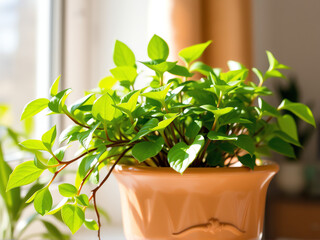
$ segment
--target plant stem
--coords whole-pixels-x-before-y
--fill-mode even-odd
[[[100,216],[97,208],[96,199],[96,193],[107,180],[111,174],[114,168],[122,158],[132,147],[132,146],[126,149],[125,149],[112,166],[109,171],[105,177],[98,186],[91,191],[92,194],[91,195],[89,199],[90,202],[93,199],[95,211],[97,216],[98,224],[99,227],[98,232],[98,236],[99,240],[101,240],[100,233],[101,225]]]

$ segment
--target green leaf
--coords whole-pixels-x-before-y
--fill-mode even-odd
[[[152,92],[143,93],[142,96],[144,96],[160,102],[164,107],[165,105],[165,100],[169,90],[172,84],[173,83],[169,83],[163,90],[163,87],[162,87],[156,90],[150,91]]]
[[[298,133],[296,123],[294,119],[291,115],[287,114],[284,115],[279,117],[278,116],[277,122],[278,120],[278,124],[281,130],[292,138],[296,140],[298,140]]]
[[[140,62],[149,68],[153,70],[161,75],[165,72],[168,71],[169,71],[175,66],[177,62],[168,62],[160,60],[152,60],[154,61],[144,62]]]
[[[274,133],[276,136],[289,143],[295,145],[299,147],[302,147],[299,141],[295,139],[294,139],[290,136],[284,132],[282,131],[275,131]]]
[[[113,60],[116,66],[120,67],[121,66],[130,66],[134,67],[135,65],[135,58],[134,54],[130,48],[127,45],[120,41],[116,40],[115,47],[114,46]]]
[[[99,227],[95,220],[91,219],[85,219],[85,222],[84,223],[86,227],[90,230],[95,230],[95,231],[99,230]]]
[[[208,105],[201,105],[203,106],[199,106],[202,108],[213,113],[215,116],[215,117],[219,118],[219,117],[228,113],[232,111],[233,109],[232,107],[220,108],[214,107],[216,106]]]
[[[36,152],[35,154],[34,161],[35,166],[40,169],[47,169],[48,167],[45,161],[43,160],[45,160],[40,153]]]
[[[264,78],[265,79],[276,77],[274,78],[281,78],[285,79],[286,78],[282,73],[277,70],[273,69],[275,70],[269,70],[265,73]]]
[[[68,198],[63,198],[55,207],[51,209],[52,210],[48,212],[47,215],[52,215],[56,213],[61,210],[64,205],[66,205],[69,200]]]
[[[52,97],[56,95],[58,92],[59,84],[61,76],[62,75],[58,76],[52,85],[50,89],[50,94]]]
[[[76,110],[82,106],[91,99],[92,96],[94,96],[94,94],[88,94],[88,95],[80,99],[73,104],[71,105],[73,106],[71,106],[69,111],[73,114],[75,111]]]
[[[142,162],[148,159],[157,155],[162,149],[164,145],[164,139],[161,137],[160,137],[154,142],[142,142],[135,144],[133,148],[132,149],[132,155],[140,162]]]
[[[153,60],[161,60],[165,61],[168,57],[169,53],[169,48],[167,44],[163,39],[156,35],[154,35],[150,41],[148,45],[148,56]]]
[[[129,66],[119,66],[121,67],[117,67],[110,70],[111,73],[117,80],[122,81],[126,81],[126,80],[132,83],[134,82],[138,74],[136,68]]]
[[[94,103],[92,109],[92,115],[98,120],[105,122],[112,121],[114,117],[116,108],[113,106],[115,103],[111,96],[107,93],[97,99]]]
[[[76,202],[81,205],[84,206],[89,206],[89,199],[87,195],[86,194],[82,194],[78,196],[76,196]]]
[[[177,116],[179,115],[175,114],[172,116],[169,115],[169,118],[163,120],[158,123],[157,126],[151,129],[153,131],[160,131],[164,130],[167,126],[171,124],[171,122],[173,122],[175,118],[179,117]]]
[[[186,129],[186,131],[185,135],[191,139],[195,138],[201,129],[202,127],[202,121],[198,120],[194,120]]]
[[[179,55],[184,62],[188,65],[193,61],[197,59],[202,55],[206,48],[210,45],[212,41],[207,41],[209,42],[194,45],[183,49],[179,52]]]
[[[203,63],[203,62],[198,61],[196,62],[195,62],[191,65],[189,70],[191,71],[189,72],[198,72],[206,76],[209,76],[213,71],[212,67],[209,66]]]
[[[66,129],[65,128],[62,132],[59,137],[59,144],[60,144],[68,139],[74,134],[80,132],[80,131],[82,128],[82,126],[76,125],[72,125],[68,126]]]
[[[26,119],[35,115],[43,110],[48,107],[49,100],[44,98],[41,98],[34,100],[30,102],[24,107],[23,112],[21,116],[21,120],[22,120]]]
[[[276,138],[272,138],[268,143],[268,146],[273,150],[288,157],[295,158],[295,155],[293,147],[288,143],[277,137],[274,137]]]
[[[296,103],[292,102],[285,98],[279,106],[278,109],[283,110],[287,110],[291,112],[304,121],[316,127],[316,125],[315,120],[311,111],[310,108],[305,105],[301,103]]]
[[[233,142],[236,146],[247,151],[251,155],[253,155],[255,151],[255,145],[254,141],[251,136],[245,135],[238,135],[237,138],[238,138],[237,140]]]
[[[250,154],[247,154],[243,156],[238,156],[238,160],[245,166],[250,168],[250,169],[254,170],[254,167],[256,164],[255,165],[256,157],[255,155],[251,156]]]
[[[57,240],[61,240],[65,239],[65,238],[58,228],[56,226],[49,222],[44,220],[41,220],[41,221],[44,225],[51,237],[51,239]]]
[[[115,106],[118,108],[122,111],[126,113],[131,116],[133,111],[136,109],[139,95],[140,95],[140,91],[138,91],[133,94],[132,94],[130,98],[127,102],[118,104]]]
[[[228,140],[236,140],[238,139],[236,135],[232,134],[234,135],[226,135],[226,134],[213,131],[210,131],[208,134],[208,138],[211,140],[217,140],[221,141]]]
[[[7,187],[7,191],[16,187],[29,184],[35,181],[39,178],[43,171],[43,169],[40,169],[35,166],[33,160],[24,162],[16,167],[10,175]]]
[[[116,83],[118,80],[115,78],[111,76],[108,76],[100,80],[98,85],[100,89],[107,90],[111,89]]]
[[[51,149],[54,143],[56,136],[56,126],[53,126],[52,128],[42,135],[42,140],[43,144],[47,149],[51,151]]]
[[[53,202],[51,194],[48,188],[49,187],[47,187],[43,189],[39,191],[38,191],[34,199],[34,207],[37,212],[43,216],[44,215],[50,211],[52,207],[52,202]]]
[[[173,68],[168,71],[169,73],[180,76],[187,77],[192,77],[193,75],[194,74],[190,73],[186,67],[178,65],[175,65]]]
[[[263,116],[269,116],[276,117],[276,118],[281,116],[279,112],[278,113],[277,109],[270,105],[262,99],[260,98],[258,98],[258,105],[261,110],[262,117]]]
[[[278,69],[288,69],[291,68],[285,65],[281,64],[280,65],[278,61],[270,51],[266,51],[266,52],[268,59],[269,63],[269,67],[268,72],[269,70]]]
[[[242,64],[236,61],[231,60],[230,59],[227,63],[229,70],[231,71],[242,70],[247,68]]]
[[[81,132],[77,134],[77,138],[82,146],[83,146],[87,151],[90,146],[91,140],[92,142],[93,135],[94,133],[101,123],[99,122],[98,122],[94,125],[88,130],[84,132]]]
[[[150,119],[147,123],[143,125],[137,134],[130,142],[131,143],[137,140],[153,131],[152,129],[157,126],[159,122],[158,119],[154,118]]]
[[[74,205],[68,204],[64,206],[63,206],[61,211],[61,215],[64,222],[68,227],[72,233],[73,234],[77,232],[84,222],[85,221],[85,217],[84,213],[80,207]]]
[[[59,185],[59,192],[62,196],[67,197],[74,197],[77,193],[77,188],[73,185],[68,183],[64,183]]]
[[[42,142],[43,141],[30,139],[29,140],[25,140],[19,144],[26,148],[32,150],[42,150],[46,151],[47,149]]]
[[[256,68],[252,68],[252,71],[255,73],[259,80],[260,85],[262,85],[263,81],[264,83],[264,78],[262,72]]]
[[[57,113],[61,113],[62,110],[64,106],[65,101],[67,97],[71,92],[72,90],[70,88],[61,91],[52,98],[48,104],[49,109],[53,112]]]
[[[183,142],[178,143],[172,147],[169,151],[168,156],[168,161],[171,167],[176,171],[182,174],[195,159],[203,146],[205,141],[204,137],[202,135],[198,135],[190,146]]]
[[[9,177],[12,172],[12,170],[9,165],[5,160],[3,157],[3,153],[1,143],[0,145],[0,196],[4,201],[9,212],[15,217],[19,209],[19,205],[21,204],[20,189],[21,188],[10,189],[12,190],[6,191],[6,190]],[[2,204],[1,208],[5,207]]]

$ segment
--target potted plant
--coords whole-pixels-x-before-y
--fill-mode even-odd
[[[299,141],[292,133],[292,123],[279,126],[278,121],[281,116],[280,110],[287,109],[309,124],[315,125],[313,115],[307,106],[284,99],[276,109],[260,97],[273,94],[263,83],[271,77],[284,77],[278,70],[288,67],[277,61],[271,53],[267,52],[270,67],[264,74],[256,68],[251,69],[259,79],[258,85],[247,80],[249,70],[239,63],[233,61],[229,62],[230,71],[225,72],[211,67],[198,60],[211,42],[202,43],[180,50],[179,56],[184,64],[167,61],[169,50],[167,43],[155,34],[148,44],[148,55],[151,61],[137,62],[133,53],[123,42],[116,41],[113,58],[116,67],[110,70],[112,75],[101,80],[98,88],[87,92],[85,96],[69,106],[65,103],[71,89],[58,91],[59,77],[50,88],[51,99],[41,98],[27,104],[22,114],[22,119],[31,117],[47,108],[50,114],[63,114],[74,122],[59,135],[59,144],[67,143],[54,151],[53,146],[57,135],[55,126],[43,134],[42,140],[27,140],[21,143],[24,147],[48,152],[50,156],[45,162],[35,156],[34,161],[27,161],[18,166],[11,175],[7,186],[8,190],[21,185],[31,183],[47,170],[54,175],[47,185],[32,196],[29,201],[34,200],[35,209],[42,215],[54,211],[61,211],[62,218],[73,234],[84,224],[91,229],[97,230],[100,239],[100,215],[96,207],[97,221],[85,219],[85,212],[90,201],[96,206],[96,193],[103,185],[114,171],[120,186],[125,234],[128,239],[260,239],[262,231],[266,189],[272,177],[278,170],[278,164],[260,159],[272,150],[287,156],[295,156],[291,144],[300,146]],[[61,183],[58,187],[63,199],[52,211],[52,197],[50,193],[50,185],[62,171],[75,163],[79,163],[74,183]],[[69,145],[74,142],[79,143],[79,150],[72,159],[64,159],[64,153]],[[83,192],[83,187],[89,180],[96,185],[88,195]],[[135,90],[135,81],[142,78],[146,87]],[[109,165],[108,174],[99,180],[99,171]],[[140,71],[141,66],[150,69],[156,74],[151,76]],[[195,72],[203,77],[197,80],[193,78]],[[120,86],[114,91],[117,82]]]

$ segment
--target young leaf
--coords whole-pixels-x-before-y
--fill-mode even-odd
[[[132,83],[134,82],[138,74],[136,68],[129,66],[119,66],[121,67],[117,67],[110,70],[111,73],[117,80],[122,81],[126,81],[126,80]]]
[[[89,199],[87,195],[86,194],[82,194],[78,196],[76,196],[76,202],[81,205],[84,206],[89,206]]]
[[[226,135],[226,134],[213,131],[210,131],[208,134],[208,138],[211,140],[217,140],[221,141],[228,140],[238,140],[237,136],[233,134],[234,135]]]
[[[256,68],[252,68],[252,71],[255,73],[259,80],[260,85],[262,85],[264,81],[263,75],[261,71]]]
[[[85,221],[85,217],[84,213],[81,208],[75,205],[68,204],[64,206],[63,205],[61,212],[61,214],[63,221],[68,227],[72,233],[73,234],[77,232],[84,222]]]
[[[164,145],[164,139],[161,137],[160,137],[154,142],[142,142],[135,144],[133,148],[132,149],[132,155],[140,162],[146,161],[145,160],[155,156],[161,151]]]
[[[115,106],[118,108],[129,115],[131,115],[134,110],[136,109],[137,105],[138,98],[140,94],[140,91],[138,91],[133,94],[132,94],[130,98],[127,102],[118,104]]]
[[[48,104],[49,109],[53,112],[57,113],[61,113],[62,110],[64,106],[65,101],[68,96],[71,92],[72,90],[69,88],[61,91],[53,97],[51,99],[49,103]]]
[[[278,124],[281,130],[292,138],[296,140],[298,140],[298,135],[296,123],[294,119],[291,115],[287,114],[277,118]]]
[[[144,124],[137,134],[130,142],[131,143],[148,134],[151,132],[152,132],[152,128],[153,128],[157,126],[159,122],[158,119],[154,118],[150,119],[146,124]]]
[[[156,127],[155,127],[150,130],[155,131],[160,131],[164,130],[167,126],[171,124],[171,122],[173,122],[178,116],[179,115],[175,114],[174,115],[170,117],[159,122]]]
[[[77,188],[71,184],[65,183],[59,185],[59,192],[62,196],[67,197],[74,197],[77,193]]]
[[[47,149],[51,151],[51,149],[54,143],[56,136],[56,126],[53,126],[52,128],[45,133],[43,134],[42,139],[43,144]]]
[[[272,138],[268,143],[268,146],[273,150],[288,157],[295,158],[295,155],[293,147],[288,143],[277,137],[274,137],[276,138]]]
[[[216,106],[208,105],[202,105],[201,108],[202,108],[213,113],[215,116],[215,117],[219,118],[219,117],[228,113],[232,111],[233,109],[232,107],[220,108],[214,107]]]
[[[113,60],[115,64],[117,67],[124,66],[130,66],[134,67],[135,65],[135,58],[134,54],[131,50],[127,45],[120,41],[116,40],[115,47],[114,46]]]
[[[178,143],[172,147],[169,151],[168,156],[168,161],[171,167],[176,171],[182,174],[195,159],[203,146],[205,141],[203,136],[202,135],[198,135],[190,146],[183,142]]]
[[[207,41],[209,42],[194,45],[183,49],[179,52],[179,55],[184,62],[188,65],[193,61],[199,58],[203,53],[206,48],[210,45],[212,41]]]
[[[43,110],[48,107],[49,100],[44,98],[41,98],[34,100],[28,103],[23,110],[23,112],[21,116],[21,120],[22,120],[26,119],[35,115]]]
[[[16,187],[29,184],[35,181],[39,178],[43,171],[43,169],[40,169],[35,166],[33,160],[24,162],[16,167],[11,174],[7,185],[7,191]]]
[[[108,76],[100,80],[98,85],[100,89],[104,90],[108,90],[112,88],[116,83],[118,80],[115,78],[111,76]]]
[[[46,151],[47,149],[42,142],[43,141],[30,139],[29,140],[25,140],[19,144],[26,148],[32,150],[42,150]]]
[[[61,76],[62,75],[58,76],[52,85],[50,89],[50,94],[52,97],[56,95],[58,92],[59,84]]]
[[[169,48],[167,44],[163,39],[156,35],[154,35],[150,41],[148,45],[148,56],[153,60],[161,60],[165,61],[168,57],[169,53]]]
[[[82,98],[77,101],[72,105],[71,106],[69,111],[73,114],[75,110],[76,110],[82,106],[91,99],[92,96],[94,96],[94,94],[88,94],[88,95]]]
[[[172,84],[173,83],[169,83],[163,90],[163,87],[156,90],[150,91],[152,92],[143,93],[142,96],[144,96],[160,102],[164,107],[165,105],[165,100],[169,90]]]
[[[85,222],[84,223],[86,227],[90,230],[92,230],[96,231],[100,228],[99,227],[95,220],[91,219],[85,219]]]
[[[256,164],[255,165],[256,157],[255,155],[251,156],[250,154],[247,154],[243,156],[238,156],[238,160],[245,166],[250,168],[250,169],[254,170],[254,167]]]
[[[177,62],[168,62],[160,60],[152,60],[154,61],[144,62],[140,62],[149,68],[153,70],[159,74],[161,75],[165,72],[169,71],[175,66]]]
[[[115,103],[112,98],[108,93],[106,93],[97,99],[94,103],[92,109],[92,114],[96,119],[104,122],[111,121],[113,120],[115,113],[115,107],[113,106]]]
[[[253,155],[255,151],[255,144],[252,138],[253,137],[251,137],[247,135],[240,135],[236,137],[238,138],[237,140],[233,142],[236,146],[247,151],[251,155]]]
[[[278,109],[283,110],[287,110],[291,112],[304,121],[316,127],[316,125],[315,120],[311,111],[309,107],[301,103],[296,103],[292,102],[285,98],[279,106]]]
[[[269,63],[269,67],[268,71],[275,69],[289,69],[289,67],[285,65],[281,64],[280,65],[278,61],[270,51],[266,51],[266,52],[268,59]]]
[[[34,207],[37,212],[43,216],[44,215],[50,211],[52,207],[52,202],[53,202],[51,194],[48,188],[49,187],[47,187],[43,189],[39,191],[38,191],[34,199]]]

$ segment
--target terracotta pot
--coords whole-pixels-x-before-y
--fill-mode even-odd
[[[119,184],[121,197],[124,232],[127,240],[230,240],[245,240],[262,239],[266,192],[270,181],[279,169],[278,165],[269,161],[265,161],[263,166],[259,166],[253,171],[243,167],[221,168],[190,168],[182,175],[169,168],[159,168],[128,166],[121,165],[117,166],[114,172]]]

